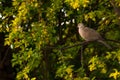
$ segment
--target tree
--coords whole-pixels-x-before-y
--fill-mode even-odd
[[[8,0],[10,1],[5,0],[1,0],[0,3],[1,4],[0,9],[0,30],[2,41],[2,47],[0,55],[3,55],[0,60],[0,64],[2,62],[7,63],[3,59],[5,58],[7,61],[7,57],[5,57],[5,54],[11,53],[12,57],[10,59],[12,63],[12,67],[14,67],[10,69],[15,69],[15,74],[12,75],[17,79],[20,80],[26,79],[24,80],[89,80],[94,79],[92,80],[98,79],[96,80],[106,79],[110,80],[115,79],[120,79],[120,70],[119,65],[120,59],[119,54],[120,56],[120,50],[119,43],[120,35],[119,37],[120,32],[119,21],[120,23],[119,17],[120,9],[119,11],[120,1],[118,0],[103,0],[105,1],[99,0],[43,0]],[[112,46],[112,52],[105,47],[97,42],[93,42],[89,43],[85,46],[81,43],[79,43],[83,41],[80,37],[77,30],[77,24],[82,21],[87,26],[97,30],[104,37],[108,44]],[[5,48],[3,52],[2,49],[8,46],[8,50],[4,55]],[[3,67],[6,64],[2,64]]]

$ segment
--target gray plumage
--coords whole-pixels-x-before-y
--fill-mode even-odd
[[[78,30],[81,37],[87,41],[93,41],[97,40],[99,42],[103,44],[108,48],[111,49],[111,48],[103,39],[100,34],[93,29],[89,28],[90,27],[85,27],[83,23],[79,23],[78,26],[79,30]]]

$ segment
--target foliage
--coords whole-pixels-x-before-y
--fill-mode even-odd
[[[120,0],[103,0],[105,1],[99,0],[9,0],[9,2],[6,0],[0,0],[0,32],[5,34],[5,38],[3,44],[9,46],[12,50],[12,65],[16,70],[16,79],[19,80],[98,80],[96,79],[103,80],[103,79],[107,80],[120,79],[120,47],[119,42],[120,38],[119,33],[120,35],[120,28],[119,21],[120,17],[116,11],[115,7],[119,8],[120,4]],[[79,35],[77,31],[77,25],[80,21],[86,24],[85,25],[98,30],[104,38],[111,39],[113,40],[107,43],[113,47],[113,51],[109,51],[105,46],[98,43],[91,43],[85,48],[83,53],[80,52],[83,45],[75,46],[70,48],[66,48],[68,47],[83,41],[82,40]],[[114,6],[112,5],[111,1],[114,1]],[[80,63],[83,58],[83,65]],[[80,55],[83,54],[83,56]]]

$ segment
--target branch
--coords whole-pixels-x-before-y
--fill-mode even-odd
[[[83,46],[88,44],[89,43],[93,41],[85,41],[81,43],[80,43],[70,46],[66,47],[62,47],[61,50],[63,50],[71,48],[76,46],[83,45]]]
[[[75,44],[71,46],[66,46],[59,48],[61,47],[51,46],[47,46],[41,49],[41,50],[52,49],[64,50],[67,49],[77,46],[82,45],[86,45],[91,42],[94,42],[92,41],[83,41],[85,42]]]
[[[116,4],[115,0],[111,0],[110,2],[118,16],[120,16],[120,7],[116,6]]]
[[[110,2],[114,9],[114,10],[118,17],[120,17],[120,7],[116,6],[116,4],[115,0],[111,0]],[[120,26],[120,21],[118,23]]]
[[[91,42],[95,42],[93,41],[83,41],[83,42],[75,44],[71,46],[66,46],[59,48],[61,47],[51,46],[47,46],[43,48],[41,49],[43,50],[50,49],[54,49],[63,50],[67,49],[81,45],[85,46],[86,45],[90,43]],[[116,42],[114,43],[119,43],[120,45],[120,41],[113,40],[109,39],[104,39],[107,41]],[[96,41],[97,41],[97,40],[96,39]]]
[[[120,45],[120,41],[108,39],[104,39],[107,41],[116,42],[114,43],[119,43]]]

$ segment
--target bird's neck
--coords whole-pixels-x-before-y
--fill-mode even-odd
[[[78,29],[84,29],[86,27],[81,27]]]

